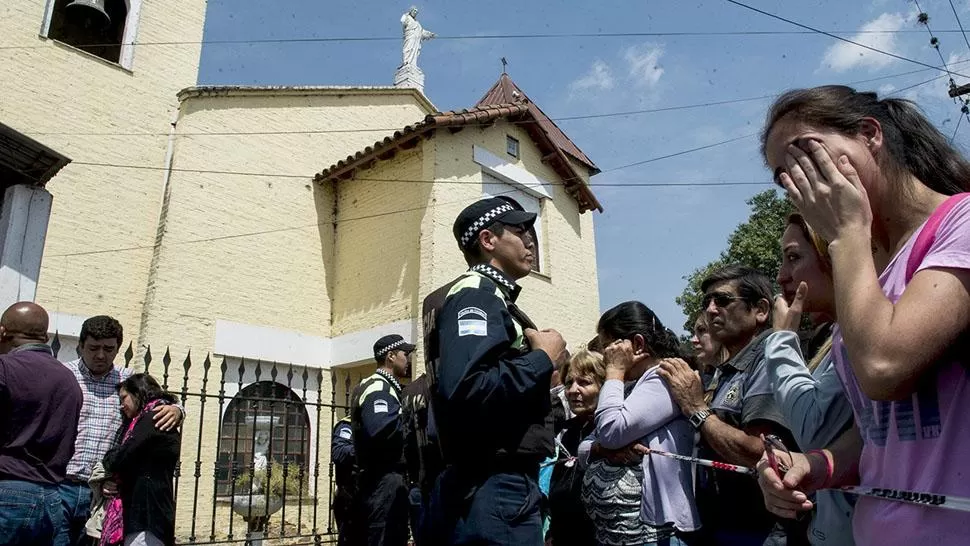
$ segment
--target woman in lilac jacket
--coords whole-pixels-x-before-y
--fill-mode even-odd
[[[694,432],[671,395],[666,384],[657,373],[657,366],[662,358],[680,358],[679,343],[675,335],[663,325],[652,311],[640,302],[630,301],[612,308],[601,317],[597,328],[604,351],[607,373],[600,395],[595,417],[597,442],[602,449],[619,450],[632,444],[688,456],[693,454],[695,442]],[[655,455],[644,455],[641,465],[643,472],[641,519],[657,531],[652,543],[663,544],[681,544],[676,536],[696,530],[701,526],[694,498],[694,476],[691,464]],[[624,380],[636,382],[630,394],[624,399]]]

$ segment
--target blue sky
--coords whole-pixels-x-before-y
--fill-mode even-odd
[[[425,93],[441,111],[472,106],[501,74],[500,57],[509,59],[509,75],[552,118],[632,111],[773,95],[787,88],[878,79],[855,86],[914,99],[947,135],[952,134],[960,112],[946,94],[947,78],[904,90],[943,73],[931,70],[902,75],[925,67],[868,51],[819,34],[589,37],[558,38],[452,39],[448,37],[541,34],[772,31],[801,31],[796,27],[723,1],[613,2],[604,8],[577,1],[533,2],[434,0],[417,2],[421,24],[443,38],[425,43],[419,63],[426,75]],[[718,256],[733,228],[749,214],[745,199],[771,186],[754,137],[618,171],[611,168],[759,132],[769,99],[648,114],[560,121],[562,129],[605,171],[592,180],[606,213],[595,214],[600,302],[604,309],[624,300],[639,299],[654,309],[667,325],[678,332],[685,318],[673,300],[683,290],[685,274]],[[360,41],[223,44],[208,43],[203,47],[199,80],[201,84],[340,85],[390,85],[400,60],[400,16],[411,2],[360,0],[354,2],[209,0],[205,40],[360,37],[391,39]],[[942,64],[924,27],[916,24],[916,3],[904,0],[785,2],[750,0],[749,5],[819,29],[837,32],[880,49],[936,66]],[[970,75],[970,49],[960,33],[942,32],[959,28],[948,1],[926,0],[919,3],[940,39],[940,51],[948,63],[969,60],[950,69]],[[970,122],[964,119],[954,142],[963,149],[970,140]],[[970,1],[953,0],[962,21],[970,25]],[[722,184],[716,186],[646,187],[642,184],[692,184]],[[855,34],[861,30],[887,30],[900,32]],[[958,85],[970,80],[956,76]]]

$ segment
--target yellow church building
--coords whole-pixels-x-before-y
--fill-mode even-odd
[[[539,258],[518,302],[540,326],[557,328],[574,348],[592,337],[599,312],[592,211],[602,210],[589,183],[597,167],[505,73],[480,100],[465,110],[442,112],[415,86],[196,86],[205,10],[204,1],[105,0],[110,25],[91,37],[66,0],[28,0],[10,5],[0,27],[6,49],[0,49],[0,179],[3,198],[0,216],[0,304],[33,299],[49,310],[60,360],[73,360],[81,321],[105,313],[122,321],[130,351],[116,363],[147,370],[181,398],[187,412],[177,484],[177,535],[180,544],[245,538],[247,524],[230,508],[238,477],[250,469],[262,443],[298,485],[269,521],[268,537],[320,537],[332,531],[330,434],[335,421],[344,415],[348,390],[374,369],[371,346],[380,335],[398,333],[420,345],[420,310],[423,297],[465,269],[451,226],[461,208],[483,196],[510,195],[536,214]],[[179,47],[138,45],[178,41]]]

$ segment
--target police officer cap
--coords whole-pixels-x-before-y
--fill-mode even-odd
[[[453,233],[462,250],[470,247],[480,232],[497,222],[512,226],[522,225],[528,228],[532,227],[536,219],[536,214],[525,211],[521,205],[512,198],[502,196],[479,200],[465,208],[458,216],[454,224]]]
[[[406,342],[402,336],[395,334],[391,334],[382,337],[374,344],[374,354],[375,358],[378,362],[382,362],[385,356],[392,350],[401,350],[407,353],[413,352],[417,346]]]

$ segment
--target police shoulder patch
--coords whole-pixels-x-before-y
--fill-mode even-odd
[[[389,410],[387,401],[379,399],[374,401],[373,405],[373,409],[374,413],[388,413]]]
[[[460,337],[465,336],[474,336],[487,337],[487,321],[474,319],[466,319],[464,320],[458,320],[458,334]]]
[[[339,437],[345,439],[352,439],[352,431],[348,428],[343,428],[343,429],[339,431]]]
[[[476,315],[487,321],[487,313],[481,309],[477,307],[467,307],[460,310],[457,315],[460,320],[467,315]]]

